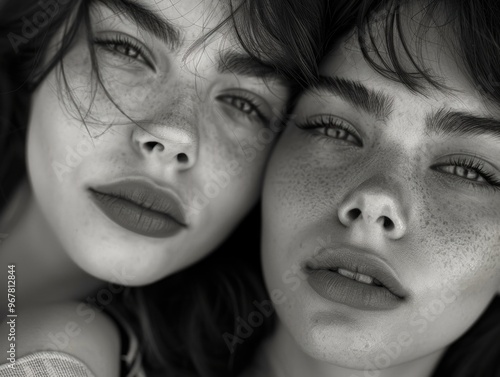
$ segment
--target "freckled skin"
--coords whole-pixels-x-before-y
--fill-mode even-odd
[[[64,60],[64,68],[72,96],[67,93],[58,68],[49,75],[33,96],[28,141],[28,161],[30,178],[36,198],[61,245],[76,264],[91,275],[106,281],[117,281],[117,276],[110,270],[127,271],[129,285],[142,285],[156,281],[181,269],[198,260],[214,249],[232,230],[255,203],[259,195],[262,174],[272,143],[261,144],[262,148],[250,159],[242,149],[241,143],[257,136],[267,125],[253,114],[248,114],[220,99],[221,94],[237,96],[243,91],[252,99],[260,101],[259,109],[268,117],[284,108],[289,91],[276,81],[217,72],[217,61],[220,51],[241,51],[230,31],[224,29],[217,33],[203,46],[186,56],[190,46],[224,18],[223,2],[215,1],[144,1],[145,5],[181,29],[182,45],[176,50],[138,28],[132,22],[100,4],[91,12],[94,33],[102,39],[119,35],[134,39],[153,62],[154,70],[143,62],[129,58],[110,48],[96,45],[96,51],[102,82],[115,103],[114,105],[92,78],[86,38],[82,32]],[[166,239],[149,238],[124,229],[113,223],[92,204],[86,190],[90,186],[104,185],[123,178],[145,176],[173,189],[181,198],[187,213],[189,227],[178,234]],[[76,157],[79,161],[73,166],[68,166],[68,157],[82,145],[93,145],[88,153]],[[140,147],[148,142],[161,142],[164,147],[163,153],[147,153]],[[187,155],[190,162],[185,166],[176,159],[181,152]],[[54,163],[68,167],[68,171],[56,172],[53,167]],[[207,184],[217,190],[216,194],[206,195]],[[120,113],[115,104],[127,115]]]
[[[464,138],[429,135],[424,128],[426,116],[441,108],[494,116],[459,72],[450,54],[429,61],[431,68],[458,91],[453,96],[430,88],[428,98],[411,92],[401,84],[380,76],[364,60],[358,49],[354,50],[356,38],[345,40],[321,66],[321,74],[359,81],[368,87],[394,97],[394,111],[383,123],[361,112],[339,98],[329,94],[306,93],[299,99],[296,109],[298,125],[317,114],[329,114],[346,120],[363,138],[363,147],[346,144],[315,130],[305,130],[290,124],[280,139],[272,155],[265,179],[263,199],[263,258],[264,272],[269,291],[279,289],[286,293],[287,302],[276,307],[281,323],[278,329],[287,329],[300,349],[318,361],[325,361],[339,367],[361,370],[372,367],[387,345],[397,342],[399,334],[409,332],[412,343],[401,348],[401,354],[391,360],[391,367],[401,365],[403,369],[420,359],[436,360],[446,347],[464,333],[483,312],[500,287],[500,192],[487,184],[482,185],[432,168],[437,163],[450,163],[450,156],[477,156],[488,163],[488,172],[500,179],[500,170],[493,165],[500,160],[500,147],[497,141],[485,136]],[[296,291],[282,278],[285,272],[311,258],[320,245],[319,240],[328,240],[332,247],[340,244],[367,248],[390,263],[410,293],[401,307],[386,311],[363,311],[322,299],[304,280]],[[378,193],[374,200],[391,199],[400,212],[407,229],[399,239],[391,239],[380,226],[356,241],[354,228],[339,221],[339,209],[347,200],[365,195],[369,191]],[[430,46],[431,54],[437,54],[436,47]]]

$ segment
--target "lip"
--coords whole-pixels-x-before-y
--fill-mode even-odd
[[[141,179],[127,179],[100,186],[89,187],[90,197],[100,210],[111,220],[125,229],[141,235],[157,238],[164,238],[172,236],[187,227],[186,216],[180,201],[176,194],[147,180]]]
[[[401,283],[395,271],[384,261],[369,251],[347,248],[339,248],[337,249],[323,249],[316,255],[305,262],[302,269],[307,273],[310,286],[322,297],[331,301],[338,302],[362,310],[393,310],[403,303],[408,293]],[[368,285],[343,276],[334,271],[340,268],[370,276],[378,280],[384,286]]]

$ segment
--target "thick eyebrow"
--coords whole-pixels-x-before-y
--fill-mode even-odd
[[[468,113],[441,109],[432,114],[428,115],[426,121],[426,128],[427,132],[439,135],[467,136],[471,137],[484,135],[493,137],[500,140],[500,121],[493,118],[478,116]]]
[[[221,52],[218,59],[218,73],[231,73],[244,76],[262,78],[275,78],[281,81],[285,80],[278,73],[276,69],[242,52],[230,51]]]
[[[387,119],[392,112],[393,104],[392,98],[381,92],[368,88],[360,82],[332,76],[320,76],[317,82],[310,86],[310,89],[317,90],[323,90],[341,98],[355,107],[379,119]]]
[[[105,4],[113,8],[136,24],[142,29],[156,36],[173,49],[179,48],[182,43],[181,31],[168,21],[159,16],[153,11],[134,0],[100,0]],[[276,69],[244,53],[231,51],[221,53],[218,60],[218,69],[219,73],[231,73],[244,76],[263,78],[275,78],[281,81],[286,81],[278,74]]]
[[[174,49],[178,48],[182,43],[180,30],[168,21],[159,16],[157,13],[147,8],[143,5],[133,0],[99,0],[103,3],[132,21],[141,29],[154,35],[171,48]]]

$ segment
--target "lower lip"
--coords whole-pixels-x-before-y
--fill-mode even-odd
[[[383,287],[365,284],[343,276],[335,272],[327,270],[309,270],[308,283],[319,295],[328,300],[346,305],[357,309],[366,310],[391,310],[396,308],[401,305],[402,300]]]
[[[144,236],[156,238],[165,238],[170,237],[178,233],[184,227],[168,215],[146,209],[127,200],[104,194],[93,191],[91,191],[91,197],[93,201],[104,214],[115,223],[128,230]]]

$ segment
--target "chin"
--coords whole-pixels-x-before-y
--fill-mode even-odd
[[[168,260],[166,253],[159,250],[150,250],[143,248],[139,250],[131,248],[107,248],[103,245],[87,245],[89,246],[70,256],[79,268],[88,274],[102,281],[125,286],[136,287],[150,284],[170,274],[173,266]],[[89,252],[89,250],[98,250],[96,253]]]
[[[398,343],[397,338],[384,338],[383,334],[375,332],[365,332],[352,329],[345,331],[337,331],[320,326],[315,326],[305,334],[297,334],[303,338],[299,343],[301,349],[313,359],[325,362],[343,368],[357,370],[361,373],[389,369],[434,352],[435,350],[425,352],[412,345]],[[375,374],[366,374],[366,376],[375,376]]]
[[[145,270],[137,271],[133,268],[125,264],[120,266],[117,262],[116,268],[101,270],[102,269],[93,268],[87,269],[86,272],[98,279],[117,285],[129,287],[140,287],[154,283],[168,275],[168,273],[164,271],[161,273],[152,270],[146,271]]]
[[[313,316],[310,320],[309,326],[293,334],[296,341],[302,350],[308,355],[314,359],[346,368],[358,369],[362,370],[366,368],[365,360],[368,360],[379,351],[382,340],[377,335],[362,331],[353,324],[348,324],[339,319],[340,328],[326,323],[322,318]]]
[[[337,366],[337,367],[361,371],[378,368],[370,366],[375,364],[369,361],[377,357],[377,351],[374,349],[361,350],[349,347],[341,341],[328,341],[323,338],[322,340],[315,339],[311,339],[311,342],[306,340],[301,343],[300,346],[305,353],[313,359]]]

